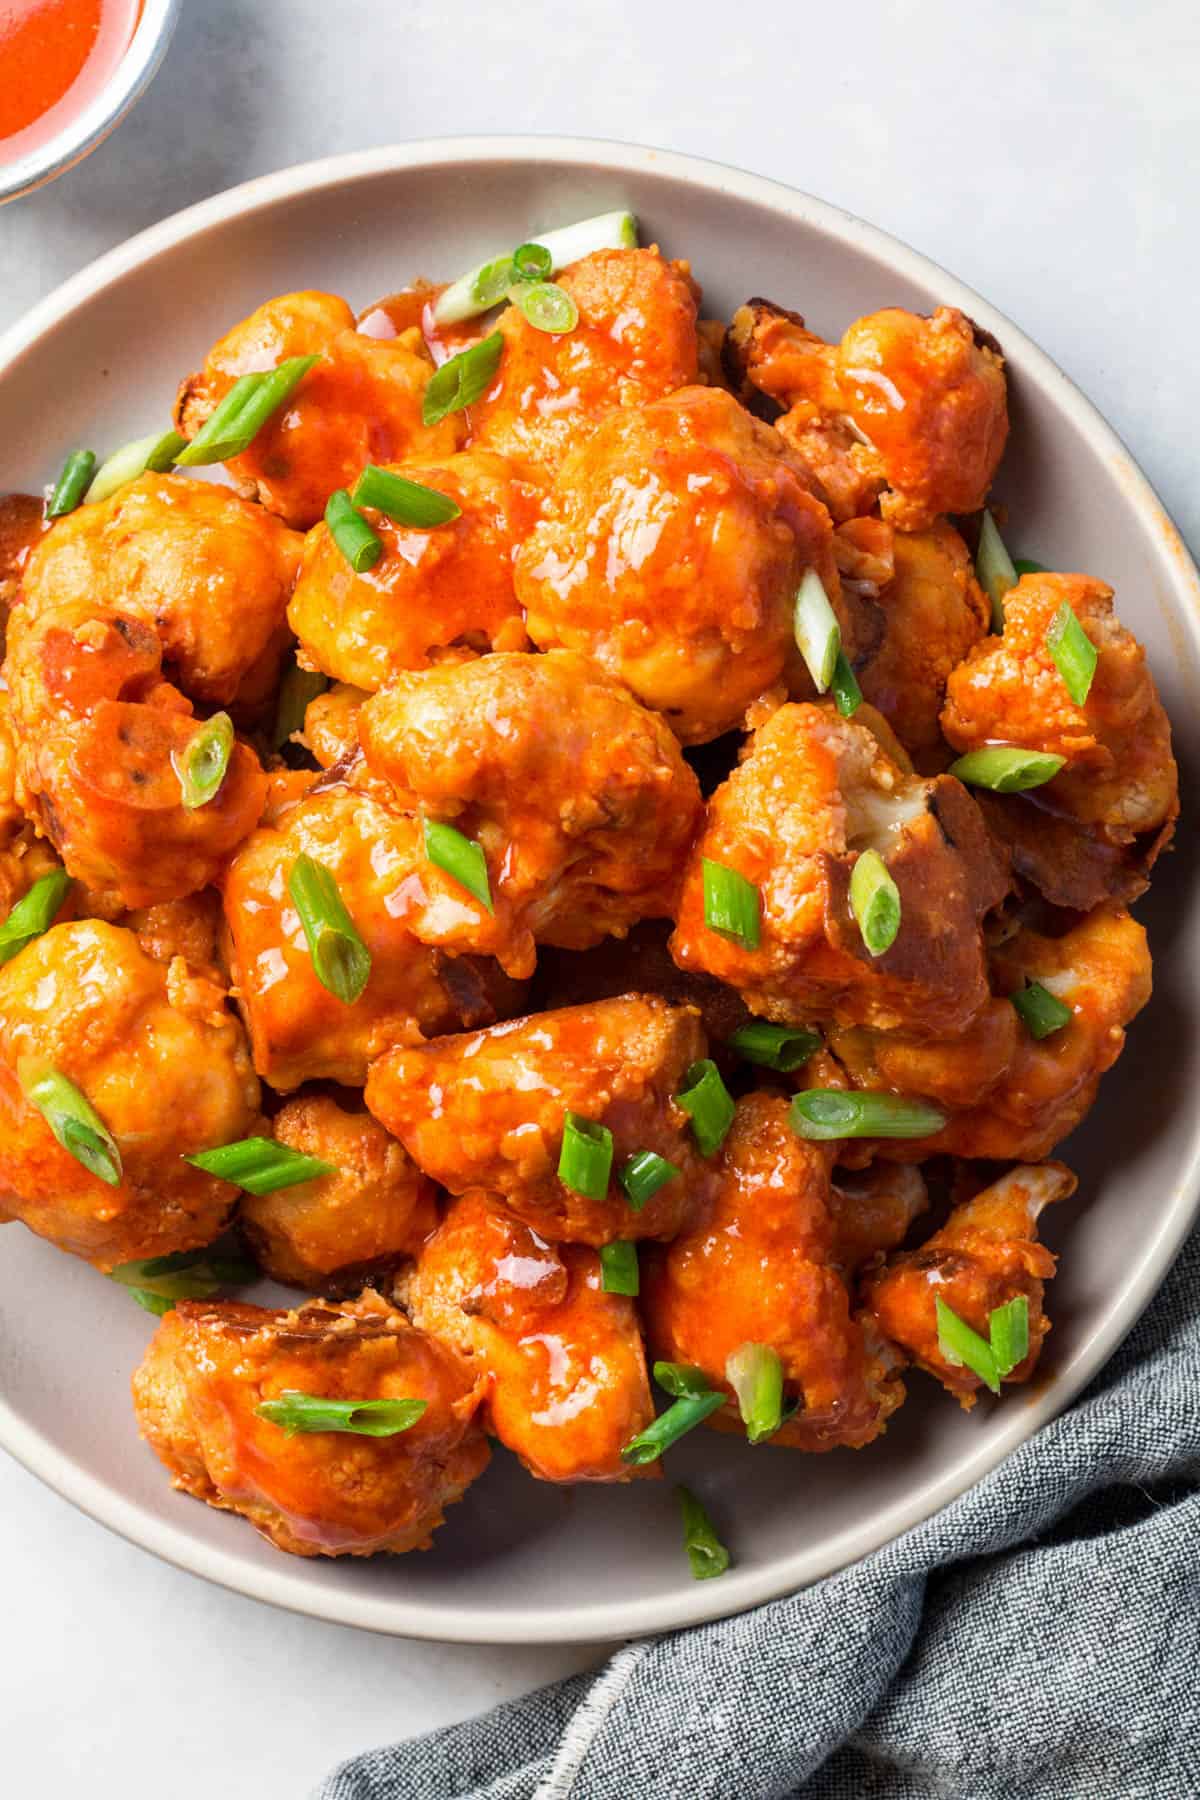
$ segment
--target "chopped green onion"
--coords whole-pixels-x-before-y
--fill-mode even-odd
[[[510,298],[530,324],[541,331],[557,335],[572,331],[579,322],[578,306],[573,297],[562,288],[550,282],[530,283],[517,283],[510,291]]]
[[[660,1414],[640,1433],[623,1446],[621,1452],[622,1459],[637,1466],[643,1466],[656,1460],[664,1451],[726,1403],[724,1391],[710,1391],[677,1398],[670,1407]]]
[[[244,1259],[212,1257],[205,1248],[119,1265],[110,1271],[110,1279],[131,1290],[133,1298],[146,1310],[162,1317],[179,1299],[208,1299],[222,1288],[242,1285],[255,1279],[258,1272],[255,1266]]]
[[[741,1416],[746,1426],[749,1444],[756,1444],[772,1436],[781,1427],[783,1408],[783,1374],[781,1360],[776,1350],[768,1345],[748,1341],[728,1356],[726,1367],[726,1378],[735,1391]]]
[[[428,860],[448,874],[485,907],[489,914],[494,914],[486,858],[481,845],[444,822],[426,819],[424,827],[426,853]]]
[[[859,1137],[919,1138],[935,1134],[946,1125],[945,1115],[927,1103],[882,1091],[850,1092],[834,1089],[811,1089],[796,1095],[790,1105],[790,1123],[799,1136],[812,1141],[827,1141]]]
[[[1064,765],[1065,758],[1056,754],[1030,751],[1008,746],[988,746],[967,753],[953,763],[948,772],[962,782],[1001,793],[1023,792],[1040,786],[1053,778]]]
[[[504,344],[503,335],[497,331],[449,359],[434,373],[426,387],[422,404],[422,418],[426,426],[435,425],[452,413],[470,406],[486,392],[499,366]]]
[[[1073,701],[1080,708],[1086,703],[1098,662],[1098,651],[1084,630],[1068,601],[1062,601],[1047,631],[1046,644]]]
[[[796,596],[794,611],[794,628],[795,640],[819,694],[826,692],[833,678],[841,648],[840,628],[820,577],[813,568],[805,572]]]
[[[758,888],[737,870],[704,857],[702,867],[705,924],[708,928],[748,949],[757,949],[761,935],[761,896]]]
[[[895,941],[901,922],[901,903],[898,889],[878,851],[869,848],[859,855],[852,870],[849,887],[850,904],[866,947],[871,956],[877,957],[885,953]]]
[[[47,518],[54,519],[63,516],[76,509],[83,499],[96,467],[96,455],[90,450],[79,450],[69,456],[63,466],[46,508]]]
[[[121,1154],[116,1142],[81,1090],[58,1070],[31,1057],[22,1057],[17,1066],[18,1082],[27,1101],[40,1112],[59,1144],[94,1176],[111,1186],[119,1185],[123,1174]]]
[[[308,705],[329,687],[329,678],[318,672],[304,669],[293,659],[284,675],[278,695],[276,713],[271,740],[274,750],[280,750],[291,740],[294,734],[303,731]]]
[[[432,528],[452,521],[461,515],[461,507],[450,496],[369,463],[358,479],[351,498],[355,507],[370,507],[383,513],[398,524],[418,528]]]
[[[631,1210],[638,1213],[663,1186],[680,1175],[681,1171],[676,1165],[654,1151],[640,1151],[631,1156],[618,1173],[618,1181],[627,1197]]]
[[[545,279],[584,256],[603,249],[637,247],[637,221],[633,214],[620,210],[553,231],[541,233],[535,243],[521,245],[514,253],[482,263],[444,289],[432,306],[433,321],[440,327],[454,325],[488,310],[502,298],[514,280],[529,279],[524,269],[532,269],[535,279]],[[535,250],[543,253],[535,259],[529,254]]]
[[[314,973],[321,984],[344,1004],[353,1004],[362,995],[371,970],[371,956],[340,895],[334,876],[328,869],[304,853],[296,858],[286,882],[308,944]]]
[[[564,1116],[563,1134],[557,1173],[564,1186],[585,1198],[598,1201],[607,1195],[613,1157],[613,1140],[610,1128],[568,1110]]]
[[[324,519],[334,542],[355,573],[364,573],[373,568],[383,554],[384,543],[352,502],[349,493],[344,489],[336,489],[329,497],[325,508]]]
[[[711,1059],[702,1059],[690,1065],[685,1074],[685,1089],[676,1096],[677,1104],[690,1116],[693,1132],[702,1155],[711,1156],[720,1148],[735,1117],[735,1104],[727,1089],[715,1064]]]
[[[1041,1040],[1066,1026],[1073,1017],[1072,1009],[1059,1000],[1040,983],[1031,981],[1021,990],[1010,996],[1011,1002],[1034,1039]]]
[[[728,1041],[728,1046],[745,1060],[781,1072],[790,1072],[802,1066],[821,1046],[820,1035],[802,1028],[779,1026],[756,1020],[734,1032]]]
[[[720,1540],[704,1507],[686,1487],[680,1485],[675,1489],[682,1511],[684,1544],[693,1577],[699,1580],[720,1576],[729,1568],[730,1553]]]
[[[226,461],[243,453],[267,421],[289,398],[307,373],[321,359],[315,354],[287,359],[272,370],[247,374],[238,379],[176,460],[179,466],[197,466]]]
[[[165,433],[156,433],[124,445],[105,460],[96,473],[84,497],[86,505],[103,501],[146,471],[164,472],[173,467],[181,451],[186,447],[188,440],[178,432],[170,430]]]
[[[1029,1310],[1027,1296],[1019,1295],[991,1311],[988,1319],[990,1344],[1000,1378],[1007,1375],[1027,1357],[1029,1350]]]
[[[1013,567],[1018,577],[1028,574],[1047,572],[1046,565],[1031,559],[1018,558],[1013,560]]]
[[[995,1357],[990,1345],[937,1295],[935,1302],[939,1350],[944,1359],[954,1367],[967,1366],[993,1393],[1000,1393],[1000,1376]]]
[[[230,715],[219,711],[201,725],[182,750],[171,754],[172,766],[180,782],[182,802],[185,809],[194,810],[209,803],[216,797],[225,778],[234,744],[234,728]]]
[[[511,259],[513,277],[520,282],[536,282],[549,280],[554,271],[553,255],[542,243],[530,242],[518,246]]]
[[[639,1268],[637,1246],[633,1241],[619,1240],[601,1246],[599,1253],[602,1276],[602,1288],[604,1292],[634,1297],[639,1294]]]
[[[0,926],[0,965],[7,963],[24,947],[46,931],[53,922],[72,883],[72,879],[64,869],[57,868],[40,877],[11,909]]]
[[[863,695],[855,674],[843,651],[839,649],[834,667],[830,685],[837,710],[844,717],[852,717],[862,703]]]
[[[278,1191],[324,1176],[339,1173],[337,1165],[299,1151],[273,1139],[255,1136],[185,1156],[185,1161],[209,1174],[238,1186],[256,1196]]]
[[[990,511],[985,510],[982,518],[976,560],[976,575],[991,603],[993,632],[1002,632],[1004,627],[1003,599],[1006,594],[1017,582],[1017,573]]]
[[[706,1395],[713,1391],[712,1383],[705,1371],[698,1366],[660,1360],[654,1362],[652,1369],[654,1380],[666,1392],[676,1398],[688,1398]]]
[[[290,1437],[298,1433],[345,1433],[381,1438],[394,1436],[413,1427],[427,1410],[428,1401],[415,1398],[345,1400],[286,1390],[278,1399],[261,1402],[254,1410],[256,1415],[279,1427]]]

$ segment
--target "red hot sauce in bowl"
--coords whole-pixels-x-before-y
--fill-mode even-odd
[[[141,12],[141,0],[0,0],[0,166],[17,159],[51,139],[103,91],[128,49]]]

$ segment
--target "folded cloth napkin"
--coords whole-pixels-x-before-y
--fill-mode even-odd
[[[328,1777],[314,1800],[837,1800],[1195,1800],[1200,1782],[1200,1239],[1193,1236],[1152,1308],[1083,1398],[958,1501],[887,1547],[809,1589],[720,1623],[626,1645],[598,1676],[577,1676],[463,1724],[354,1758]]]

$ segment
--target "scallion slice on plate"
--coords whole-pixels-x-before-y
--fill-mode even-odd
[[[847,1091],[835,1089],[811,1089],[795,1095],[789,1110],[790,1123],[799,1136],[812,1141],[832,1141],[844,1138],[882,1137],[887,1138],[919,1138],[935,1134],[946,1125],[945,1115],[927,1103],[884,1091]]]
[[[255,1136],[188,1155],[184,1160],[214,1177],[227,1181],[257,1196],[282,1190],[324,1176],[339,1173],[337,1166],[269,1138]]]
[[[515,280],[545,280],[581,257],[603,249],[636,248],[638,234],[636,217],[627,211],[614,211],[552,231],[539,233],[535,241],[519,246],[516,251],[481,263],[445,288],[433,305],[432,314],[436,326],[447,327],[483,313],[503,299]]]
[[[510,298],[531,325],[541,331],[554,335],[561,335],[574,329],[579,319],[578,307],[572,296],[564,289],[551,282],[524,283],[519,281],[510,290]]]
[[[995,1394],[1000,1394],[1002,1381],[1029,1353],[1028,1299],[1021,1294],[992,1311],[988,1318],[989,1339],[985,1340],[938,1295],[935,1300],[939,1352],[951,1366],[966,1366]]]
[[[465,350],[449,358],[431,377],[423,395],[422,416],[425,426],[435,425],[452,413],[470,406],[486,392],[498,369],[504,346],[503,335],[497,331]]]
[[[632,1211],[639,1212],[656,1193],[671,1180],[677,1178],[681,1172],[677,1166],[654,1151],[639,1151],[629,1158],[618,1173],[618,1181],[625,1194]]]
[[[249,1260],[213,1256],[208,1249],[197,1249],[119,1265],[110,1270],[110,1279],[130,1290],[132,1297],[147,1311],[162,1317],[179,1299],[203,1299],[211,1297],[223,1288],[243,1285],[257,1278],[257,1268]]]
[[[369,507],[384,514],[396,523],[413,528],[432,528],[448,523],[461,516],[461,506],[448,495],[369,463],[363,470],[352,492],[351,501],[356,508]]]
[[[164,433],[156,433],[127,443],[109,456],[96,472],[84,496],[84,503],[91,504],[103,501],[145,472],[165,472],[173,468],[188,441],[182,434],[170,429]]]
[[[445,822],[426,819],[424,827],[426,854],[430,862],[444,871],[486,908],[489,915],[494,913],[486,857],[480,844]]]
[[[610,1179],[614,1149],[611,1130],[603,1124],[587,1119],[572,1111],[567,1111],[564,1116],[563,1132],[557,1176],[567,1188],[585,1198],[597,1201],[605,1199]]]
[[[59,1144],[92,1175],[112,1187],[120,1184],[123,1172],[120,1150],[114,1138],[83,1092],[59,1070],[33,1057],[20,1058],[17,1067],[18,1082],[28,1103],[40,1112]]]
[[[234,728],[230,716],[223,711],[213,715],[198,728],[181,752],[172,752],[172,764],[180,784],[182,803],[185,809],[194,810],[210,803],[217,795],[225,779],[234,745]]]
[[[1098,662],[1098,651],[1086,633],[1069,602],[1063,600],[1046,633],[1046,644],[1073,702],[1081,707],[1086,704]]]
[[[303,731],[308,705],[329,687],[329,678],[321,673],[304,669],[293,659],[286,670],[280,687],[271,741],[274,750],[281,750],[296,733]]]
[[[691,1064],[685,1074],[685,1089],[677,1095],[677,1103],[690,1117],[694,1136],[702,1155],[711,1156],[719,1149],[727,1134],[735,1114],[735,1105],[714,1062],[706,1058]]]
[[[728,1040],[729,1047],[745,1060],[781,1072],[790,1072],[803,1065],[820,1048],[821,1040],[818,1034],[801,1028],[775,1025],[756,1020],[736,1030]]]
[[[80,505],[92,479],[97,461],[94,451],[83,449],[71,453],[66,460],[46,506],[46,516],[52,520],[67,515]]]
[[[850,903],[866,948],[873,958],[885,954],[895,940],[901,926],[901,904],[899,892],[880,854],[871,848],[860,853],[852,870],[849,887]]]
[[[1018,575],[990,511],[985,510],[981,524],[976,561],[976,575],[991,604],[992,614],[992,631],[1003,632],[1004,622],[1003,600],[1006,593],[1017,583]]]
[[[794,630],[795,638],[818,693],[825,693],[832,682],[841,648],[840,628],[822,582],[815,570],[810,569],[805,572],[796,595],[794,610]]]
[[[24,947],[46,931],[53,922],[72,884],[72,879],[63,868],[52,870],[40,877],[12,907],[0,927],[0,966],[8,962]]]
[[[416,1398],[362,1400],[333,1398],[286,1390],[275,1399],[262,1402],[254,1408],[257,1416],[280,1428],[290,1437],[297,1434],[337,1433],[387,1438],[408,1430],[417,1423],[427,1409],[428,1401]]]
[[[304,853],[294,861],[287,880],[289,895],[298,915],[309,949],[314,973],[320,984],[345,1004],[354,1004],[365,989],[371,969],[371,956],[340,895],[335,878],[329,870]]]
[[[723,1391],[709,1389],[678,1398],[640,1433],[624,1445],[621,1451],[622,1459],[637,1466],[643,1466],[656,1460],[663,1452],[725,1404],[726,1397]]]
[[[1054,777],[1064,765],[1066,759],[1054,753],[1031,751],[1012,746],[992,745],[968,752],[954,762],[948,772],[965,784],[981,787],[1000,793],[1024,792],[1043,785]]]
[[[602,1287],[604,1292],[633,1297],[638,1296],[640,1283],[637,1244],[626,1240],[617,1240],[604,1245],[599,1250]]]
[[[320,359],[317,354],[286,359],[273,370],[247,374],[239,377],[196,434],[176,458],[178,466],[199,466],[228,461],[244,452],[273,414],[287,401],[303,379]]]
[[[1044,1039],[1069,1024],[1073,1016],[1072,1009],[1061,1001],[1040,983],[1031,980],[1024,988],[1010,995],[1011,1002],[1031,1035],[1038,1040]]]
[[[848,718],[853,716],[863,701],[862,692],[853,670],[844,652],[839,648],[831,679],[830,688],[839,714]]]
[[[694,1579],[715,1578],[724,1573],[730,1565],[730,1553],[718,1536],[712,1522],[703,1506],[690,1490],[681,1485],[675,1488],[681,1507],[684,1546]]]
[[[336,489],[328,498],[324,514],[325,523],[336,546],[356,574],[366,573],[377,564],[384,552],[383,541],[356,507],[346,489]]]
[[[749,1341],[730,1354],[726,1364],[726,1378],[734,1390],[750,1444],[757,1444],[772,1436],[781,1426],[783,1411],[783,1376],[781,1359],[774,1347]]]
[[[759,947],[761,932],[761,898],[759,889],[736,869],[703,857],[702,866],[705,923],[708,928],[748,949]]]

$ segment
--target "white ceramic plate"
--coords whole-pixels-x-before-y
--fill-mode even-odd
[[[1060,1409],[1101,1366],[1158,1288],[1197,1207],[1196,1023],[1200,1013],[1200,913],[1187,831],[1141,914],[1151,924],[1158,988],[1091,1119],[1065,1152],[1082,1176],[1079,1197],[1050,1216],[1047,1241],[1064,1255],[1050,1304],[1055,1328],[1035,1384],[966,1416],[921,1374],[884,1440],[865,1451],[806,1457],[697,1432],[671,1454],[672,1470],[708,1500],[735,1552],[735,1568],[715,1583],[690,1580],[669,1483],[559,1491],[529,1479],[504,1453],[449,1517],[430,1554],[368,1561],[305,1562],[276,1553],[242,1521],[175,1494],[134,1428],[127,1383],[153,1325],[119,1289],[14,1225],[0,1239],[0,1441],[32,1471],[95,1518],[170,1561],[234,1589],[318,1617],[403,1635],[481,1642],[589,1641],[671,1628],[737,1611],[805,1584],[881,1545],[958,1495]],[[1114,583],[1123,617],[1146,643],[1188,767],[1200,742],[1200,583],[1154,494],[1114,434],[1051,362],[987,303],[895,240],[824,204],[764,179],[682,156],[591,141],[511,138],[432,141],[310,164],[233,189],[139,236],[60,288],[0,342],[0,491],[36,487],[82,441],[102,451],[165,422],[176,384],[224,328],[271,294],[302,287],[332,288],[360,306],[420,274],[441,279],[541,229],[623,205],[637,211],[646,241],[691,260],[712,312],[723,317],[752,292],[802,310],[815,328],[835,337],[852,317],[886,304],[961,306],[1002,341],[1012,383],[1014,430],[999,492],[1011,507],[1013,548],[1059,568],[1083,568]]]

